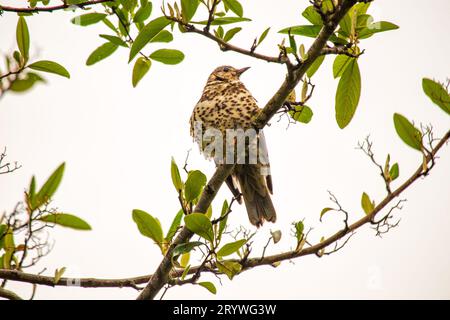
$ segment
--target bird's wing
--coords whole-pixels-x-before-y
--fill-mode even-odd
[[[259,160],[261,167],[261,174],[265,175],[266,184],[268,189],[271,194],[273,194],[273,188],[272,179],[270,171],[270,165],[268,153],[268,150],[265,137],[263,132],[262,129],[259,133]]]

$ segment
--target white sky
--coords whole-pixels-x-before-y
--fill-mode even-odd
[[[9,160],[18,160],[23,167],[15,173],[0,177],[0,210],[11,210],[35,173],[40,184],[63,160],[67,163],[64,179],[55,197],[55,203],[62,211],[73,213],[87,220],[94,227],[92,232],[80,232],[55,227],[51,235],[56,242],[53,252],[31,271],[37,272],[46,267],[50,276],[55,268],[68,267],[65,275],[114,278],[152,273],[162,257],[150,239],[141,236],[131,218],[132,208],[143,209],[159,217],[166,231],[179,206],[170,178],[170,156],[182,164],[188,150],[194,146],[189,136],[188,119],[210,72],[218,65],[252,66],[242,79],[262,106],[278,88],[286,72],[283,67],[262,62],[233,53],[223,53],[211,42],[196,35],[177,33],[175,42],[162,46],[184,50],[186,60],[176,67],[154,63],[149,73],[134,90],[131,84],[132,65],[127,64],[128,51],[122,48],[111,57],[91,67],[85,66],[85,60],[93,49],[104,42],[97,35],[109,31],[101,24],[84,28],[69,23],[74,14],[61,12],[27,18],[31,34],[32,57],[58,61],[71,72],[71,80],[48,74],[48,82],[23,95],[8,94],[0,101],[0,147],[7,145]],[[359,60],[362,77],[362,93],[358,110],[351,124],[344,130],[339,130],[334,117],[334,97],[337,83],[332,76],[332,57],[328,58],[313,80],[317,88],[310,104],[315,114],[310,124],[292,126],[286,131],[286,119],[278,123],[275,118],[266,130],[275,190],[273,198],[279,217],[276,225],[269,224],[260,230],[255,241],[254,254],[260,254],[271,229],[283,231],[281,243],[269,247],[268,253],[282,252],[295,244],[290,234],[291,222],[305,218],[305,225],[314,227],[310,240],[316,241],[341,227],[341,218],[331,215],[319,222],[320,209],[330,205],[326,190],[332,190],[350,212],[352,221],[361,217],[360,196],[364,190],[378,202],[384,195],[384,187],[376,169],[355,145],[367,135],[371,134],[377,159],[382,163],[389,151],[392,160],[400,163],[400,176],[394,187],[408,177],[421,161],[421,155],[405,145],[396,135],[391,114],[399,112],[414,120],[433,124],[438,136],[449,130],[449,117],[422,93],[421,80],[424,76],[443,80],[450,75],[448,55],[450,44],[448,40],[450,2],[445,0],[423,1],[398,1],[376,0],[370,9],[376,20],[387,20],[400,25],[399,30],[373,36],[361,44],[367,51]],[[450,220],[449,182],[450,178],[450,150],[444,147],[436,166],[429,177],[417,183],[402,196],[409,200],[397,216],[403,218],[399,226],[380,240],[368,226],[362,227],[343,251],[321,259],[314,256],[298,259],[294,263],[284,262],[279,268],[263,267],[239,275],[232,282],[224,278],[222,287],[214,277],[205,276],[218,285],[218,295],[214,296],[204,289],[190,285],[169,290],[165,298],[223,299],[396,298],[450,298],[450,253],[448,248]],[[235,44],[246,47],[269,25],[273,30],[260,48],[261,53],[276,54],[276,44],[282,37],[274,32],[287,26],[305,23],[300,14],[309,2],[287,1],[243,0],[246,15],[254,20],[234,40]],[[92,289],[39,287],[36,297],[40,299],[134,299],[138,293],[133,289]],[[3,54],[14,49],[17,17],[6,12],[0,19],[0,47]],[[210,176],[213,172],[213,164],[203,159],[195,146],[191,153],[189,168],[201,169]],[[250,227],[244,207],[236,206],[229,220],[232,225]],[[223,188],[214,203],[217,214],[224,198],[230,198],[230,192]],[[31,292],[30,285],[16,284],[10,286],[26,298]],[[297,39],[309,44],[311,39]]]

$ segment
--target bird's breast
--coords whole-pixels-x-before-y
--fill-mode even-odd
[[[214,128],[223,131],[227,129],[241,128],[246,129],[251,127],[251,119],[258,113],[259,109],[255,100],[247,89],[239,82],[225,84],[207,85],[200,100],[194,109],[191,119],[191,128],[194,121],[201,121],[204,128]]]

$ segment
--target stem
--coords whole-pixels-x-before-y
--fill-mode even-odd
[[[94,0],[90,1],[87,1],[82,3],[71,5],[65,4],[54,6],[36,7],[32,8],[32,7],[23,8],[15,7],[0,5],[0,12],[4,11],[5,12],[29,13],[44,12],[51,12],[59,10],[63,10],[69,8],[75,8],[73,7],[83,8],[87,6],[89,6],[114,1],[112,0]]]

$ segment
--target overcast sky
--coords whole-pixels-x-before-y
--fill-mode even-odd
[[[31,35],[31,54],[33,58],[54,60],[64,65],[71,73],[71,80],[48,74],[48,85],[40,85],[24,95],[8,94],[0,101],[0,149],[7,145],[9,159],[18,161],[23,166],[20,170],[0,178],[0,210],[10,211],[20,201],[31,176],[35,173],[39,186],[61,162],[66,161],[66,173],[53,203],[63,211],[79,215],[92,225],[93,231],[82,232],[59,228],[52,230],[55,249],[30,273],[48,269],[44,274],[53,275],[55,268],[67,267],[66,276],[117,278],[153,273],[162,257],[151,240],[140,235],[130,215],[133,208],[145,210],[158,217],[166,231],[179,206],[170,177],[170,160],[172,156],[181,164],[190,148],[189,169],[201,169],[210,176],[214,171],[214,165],[200,156],[189,135],[188,120],[210,72],[219,65],[252,66],[241,79],[262,107],[278,88],[285,74],[284,67],[263,62],[231,52],[223,53],[212,42],[197,35],[176,33],[174,42],[163,46],[183,50],[187,56],[181,65],[171,66],[154,63],[149,73],[135,89],[131,84],[132,65],[127,64],[128,51],[121,48],[111,57],[91,67],[85,65],[86,57],[104,41],[97,34],[109,32],[103,24],[83,28],[69,23],[74,13],[59,12],[27,17]],[[328,57],[314,78],[316,89],[310,103],[315,115],[309,125],[292,125],[286,131],[287,121],[274,118],[266,131],[274,184],[273,201],[278,213],[277,223],[264,225],[255,239],[253,254],[260,255],[271,229],[283,231],[282,241],[268,248],[268,254],[290,249],[295,241],[290,232],[292,222],[303,219],[307,228],[312,227],[311,241],[317,241],[341,228],[341,218],[331,214],[320,224],[319,215],[321,208],[331,205],[326,190],[331,190],[350,213],[352,222],[364,216],[360,206],[361,193],[365,191],[378,202],[384,197],[385,190],[377,170],[363,153],[355,149],[356,144],[370,133],[377,159],[382,163],[389,151],[392,161],[400,163],[400,178],[392,186],[397,186],[409,176],[421,162],[421,155],[407,146],[397,137],[392,121],[393,112],[399,112],[419,123],[432,123],[438,137],[449,129],[450,118],[424,95],[421,88],[422,76],[444,81],[450,74],[448,31],[450,27],[450,2],[446,0],[420,1],[398,1],[376,0],[370,9],[376,20],[386,20],[399,24],[400,30],[379,34],[361,43],[366,52],[359,60],[362,77],[362,91],[359,107],[351,124],[343,130],[336,125],[334,113],[334,97],[337,84],[332,75],[333,57]],[[380,240],[369,226],[362,227],[342,251],[320,259],[313,256],[282,263],[279,268],[263,267],[239,275],[232,281],[205,276],[218,286],[218,294],[214,296],[202,288],[189,285],[169,290],[165,298],[224,299],[395,298],[450,298],[450,253],[448,248],[450,221],[450,151],[448,147],[442,150],[438,161],[430,176],[414,184],[402,197],[408,199],[402,211],[395,214],[402,222]],[[258,50],[274,56],[282,36],[273,31],[306,22],[300,15],[309,1],[290,1],[244,0],[245,15],[253,19],[233,41],[237,45],[249,48],[254,38],[270,25],[273,30]],[[92,289],[39,287],[36,299],[135,299],[135,289]],[[0,19],[0,49],[2,53],[14,51],[17,16],[6,12]],[[243,206],[236,206],[229,220],[230,225],[251,228]],[[222,201],[232,195],[224,187],[214,202],[214,213],[219,212]],[[15,284],[10,287],[26,298],[31,292],[31,285]],[[311,39],[299,38],[298,42],[310,43]]]

